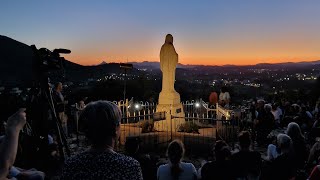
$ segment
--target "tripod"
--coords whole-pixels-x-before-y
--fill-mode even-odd
[[[34,84],[31,93],[30,105],[27,107],[28,115],[31,121],[31,126],[33,130],[33,135],[37,138],[38,155],[39,164],[41,165],[45,164],[45,160],[47,159],[48,153],[48,137],[50,125],[55,132],[57,136],[57,141],[60,154],[61,160],[64,161],[66,155],[70,157],[70,150],[67,141],[66,135],[62,129],[61,121],[57,115],[51,89],[50,90],[49,84],[48,71],[50,67],[44,66],[46,61],[50,61],[54,58],[61,58],[55,54],[51,54],[46,56],[43,55],[43,52],[38,52],[42,49],[38,50],[33,44],[32,47],[34,54],[33,66]],[[50,59],[44,59],[44,57],[50,57]],[[49,121],[49,115],[51,115],[51,121]],[[45,53],[49,53],[46,50]]]

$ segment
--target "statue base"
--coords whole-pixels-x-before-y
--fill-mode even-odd
[[[167,131],[178,132],[181,125],[185,123],[185,114],[183,108],[183,106],[180,102],[176,104],[161,104],[157,105],[156,112],[166,112],[166,118],[165,120],[157,121],[154,122],[154,126],[155,130],[160,131]]]

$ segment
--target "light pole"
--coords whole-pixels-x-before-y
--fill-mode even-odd
[[[120,69],[123,69],[124,71],[125,76],[124,79],[124,85],[123,96],[123,100],[126,104],[126,87],[127,75],[127,71],[132,69],[133,67],[133,65],[132,64],[124,63],[120,63]],[[123,118],[125,118],[128,111],[128,106],[126,109],[127,112],[122,112],[123,116]]]
[[[120,63],[120,69],[123,69],[124,71],[125,76],[124,79],[124,88],[123,93],[124,99],[123,99],[125,102],[126,98],[126,87],[127,75],[127,71],[132,69],[133,67],[133,65],[132,64],[124,63]]]

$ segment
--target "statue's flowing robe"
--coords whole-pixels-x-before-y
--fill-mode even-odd
[[[177,54],[173,45],[174,44],[168,43],[166,43],[162,45],[160,53],[160,67],[163,75],[162,79],[162,83],[163,87],[162,88],[162,92],[175,92],[174,85],[175,77],[175,73],[176,67],[178,63],[178,54]]]

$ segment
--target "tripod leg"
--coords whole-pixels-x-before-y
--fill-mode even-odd
[[[46,95],[49,106],[52,113],[53,120],[55,121],[56,126],[55,128],[58,136],[58,140],[59,150],[62,154],[63,157],[62,158],[64,161],[64,155],[66,152],[67,156],[70,156],[71,154],[68,144],[67,140],[66,135],[63,130],[60,119],[59,118],[56,113],[55,109],[51,92],[48,87]],[[64,150],[65,148],[65,152]]]
[[[62,151],[64,155],[66,152],[67,156],[70,156],[71,153],[68,145],[67,138],[66,134],[64,133],[62,125],[59,119],[57,117],[56,120],[57,132],[59,135],[59,140],[64,148],[64,151]]]

